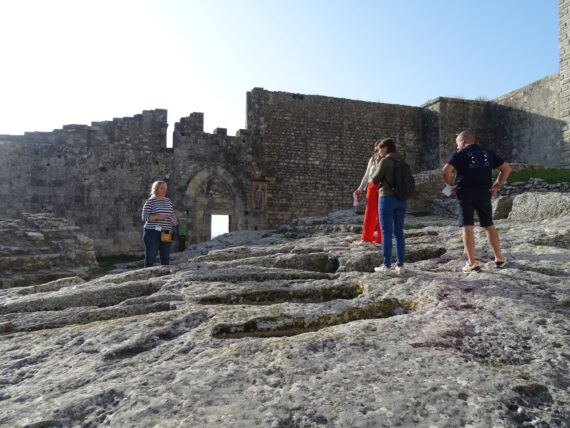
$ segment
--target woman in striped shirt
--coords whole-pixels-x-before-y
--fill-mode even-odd
[[[155,181],[152,185],[150,198],[145,202],[142,213],[142,219],[145,223],[143,237],[145,248],[145,256],[144,267],[148,267],[153,266],[157,253],[159,253],[161,265],[168,265],[171,247],[171,242],[161,242],[161,231],[172,231],[172,225],[177,223],[177,219],[174,215],[173,205],[170,199],[165,197],[167,190],[167,184],[163,181]]]

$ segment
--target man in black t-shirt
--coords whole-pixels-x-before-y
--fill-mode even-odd
[[[506,181],[512,169],[503,159],[491,150],[483,148],[476,144],[475,137],[471,131],[466,130],[457,135],[456,142],[458,150],[451,156],[442,170],[443,181],[457,194],[457,201],[459,217],[459,225],[462,229],[462,236],[464,247],[468,260],[463,270],[465,272],[480,271],[480,266],[475,256],[474,221],[474,211],[478,214],[480,225],[485,228],[487,239],[495,257],[495,266],[499,268],[504,266],[506,261],[501,254],[499,235],[493,224],[492,213],[491,196],[495,196],[498,190]],[[494,184],[492,180],[492,169],[499,169],[499,175]],[[455,185],[451,184],[454,170],[456,172]]]

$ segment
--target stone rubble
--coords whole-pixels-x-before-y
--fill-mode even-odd
[[[80,232],[79,228],[68,221],[48,213],[23,214],[21,219],[12,219],[0,218],[0,288],[21,287],[42,283],[72,276],[78,276],[86,279],[92,276],[98,271],[99,267],[95,257],[92,240]]]

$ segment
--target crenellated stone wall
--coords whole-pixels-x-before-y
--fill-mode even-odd
[[[0,136],[0,214],[16,218],[23,212],[37,213],[50,212],[72,221],[81,227],[82,232],[94,240],[95,249],[100,254],[126,253],[141,250],[141,230],[140,211],[153,180],[167,177],[172,157],[172,151],[166,148],[167,114],[165,110],[153,110],[131,117],[102,122],[94,122],[90,125],[69,125],[53,132],[27,133],[22,136]]]
[[[171,173],[169,178],[170,186],[169,192],[179,216],[187,220],[189,227],[188,241],[192,243],[209,240],[211,235],[211,218],[213,214],[229,216],[229,230],[256,229],[265,225],[264,211],[265,181],[260,179],[252,169],[252,144],[249,130],[239,130],[235,136],[228,136],[225,128],[217,128],[212,135],[203,131],[203,113],[193,113],[187,118],[183,118],[175,126],[173,142],[173,152],[174,156]]]

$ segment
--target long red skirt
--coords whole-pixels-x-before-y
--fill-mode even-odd
[[[361,238],[362,241],[373,242],[374,240],[374,233],[376,230],[376,243],[382,243],[382,235],[380,227],[378,211],[378,187],[371,182],[367,185],[366,198],[366,204],[363,225],[363,230]]]

